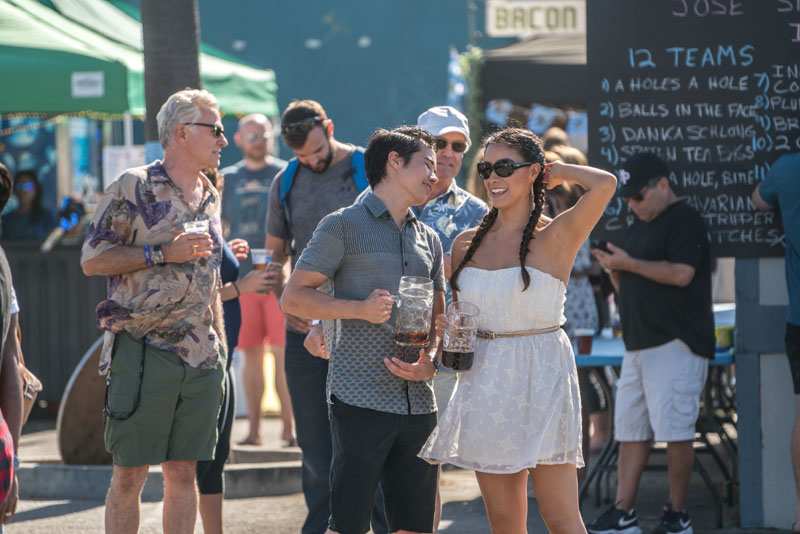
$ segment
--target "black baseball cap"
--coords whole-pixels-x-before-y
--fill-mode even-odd
[[[622,185],[620,189],[620,196],[623,198],[630,198],[638,193],[655,178],[665,177],[669,176],[670,170],[666,162],[654,153],[646,152],[642,152],[634,155],[627,160],[619,174],[619,180]]]

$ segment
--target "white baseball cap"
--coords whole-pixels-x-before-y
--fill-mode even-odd
[[[427,110],[420,115],[417,120],[417,126],[436,137],[452,132],[457,132],[463,134],[469,147],[470,142],[470,136],[467,116],[451,106],[436,106]]]

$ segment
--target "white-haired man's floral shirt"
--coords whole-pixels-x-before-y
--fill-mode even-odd
[[[479,225],[482,219],[489,210],[488,206],[480,199],[461,188],[453,181],[449,189],[420,208],[413,208],[419,220],[433,228],[439,236],[445,254],[450,254],[452,243],[459,234],[468,229]]]

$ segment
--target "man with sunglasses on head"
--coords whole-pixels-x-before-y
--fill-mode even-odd
[[[280,268],[290,256],[292,270],[320,221],[328,214],[353,203],[360,191],[367,187],[362,148],[343,143],[334,138],[334,124],[320,103],[312,100],[300,100],[290,103],[281,118],[281,131],[283,139],[296,155],[272,183],[269,199],[266,247],[274,251],[273,264],[270,268],[273,291],[281,293],[283,281]],[[303,344],[311,326],[311,319],[285,314],[287,325],[285,356],[287,382],[295,417],[297,440],[302,452],[302,483],[308,514],[301,530],[302,534],[322,534],[326,531],[330,512],[330,493],[329,484],[332,449],[326,390],[329,360],[311,354]],[[377,533],[386,532],[382,497],[378,491],[373,518],[373,530]]]
[[[222,210],[223,223],[228,225],[227,236],[246,240],[251,247],[257,248],[262,247],[266,239],[266,222],[270,187],[275,177],[286,165],[285,161],[270,154],[273,126],[264,114],[250,114],[241,118],[234,139],[244,157],[241,161],[222,170],[225,180]],[[238,346],[244,355],[243,383],[248,412],[249,432],[240,445],[261,445],[262,437],[260,432],[261,408],[264,392],[264,358],[268,346],[275,357],[275,382],[281,405],[282,441],[287,445],[294,444],[291,407],[285,382],[284,364],[285,322],[275,294],[243,293],[239,299],[241,307],[242,320]],[[243,273],[249,271],[252,267],[249,263],[242,266]]]
[[[637,219],[625,232],[620,246],[609,243],[606,251],[596,248],[592,253],[609,273],[618,294],[625,349],[621,375],[617,385],[615,416],[615,439],[620,441],[616,503],[586,528],[593,534],[639,534],[638,517],[634,508],[640,477],[647,463],[652,441],[667,442],[669,497],[656,533],[692,533],[692,522],[686,511],[686,501],[694,457],[692,446],[702,391],[706,380],[708,359],[714,357],[715,345],[711,290],[711,258],[706,226],[698,212],[676,196],[670,185],[670,170],[665,162],[653,153],[640,153],[629,158],[620,174],[620,194]]]

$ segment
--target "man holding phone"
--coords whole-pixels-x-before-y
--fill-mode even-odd
[[[609,273],[618,292],[624,341],[626,350],[616,395],[615,436],[620,443],[617,494],[614,505],[586,528],[594,534],[638,531],[638,519],[634,507],[640,477],[646,465],[653,440],[667,442],[667,460],[670,485],[669,496],[657,531],[675,534],[691,532],[691,520],[686,512],[686,500],[694,455],[692,447],[701,394],[707,376],[707,359],[713,357],[715,349],[714,328],[711,294],[711,259],[706,227],[698,212],[676,196],[670,185],[668,165],[655,154],[641,152],[629,158],[620,174],[620,194],[637,219],[624,233],[622,248],[610,243],[599,243],[592,253]]]

